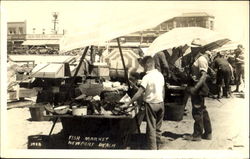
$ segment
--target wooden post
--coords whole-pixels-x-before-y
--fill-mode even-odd
[[[118,48],[119,46],[119,51],[121,56],[122,62],[124,69],[124,75],[128,85],[128,90],[130,91],[131,90],[130,83],[128,76],[128,74],[125,64],[123,55],[122,50],[120,44],[119,38],[117,38]],[[142,133],[140,131],[140,127],[138,122],[138,118],[136,114],[135,119],[136,125],[139,133]]]
[[[89,46],[87,46],[84,50],[83,54],[77,67],[72,80],[69,86],[69,90],[71,90],[74,83],[77,75],[79,71],[82,64],[83,60],[85,57],[89,48]],[[69,92],[71,91],[67,91],[66,99],[67,98],[68,100],[69,96]]]
[[[90,59],[92,65],[95,61],[94,47],[93,44],[90,48]]]
[[[126,68],[124,59],[122,51],[120,44],[119,38],[117,38],[118,48],[119,46],[119,51],[121,56],[122,62],[124,69],[124,74],[126,81],[128,85],[128,89],[130,90],[131,88],[130,87],[130,83],[128,77],[128,73]]]

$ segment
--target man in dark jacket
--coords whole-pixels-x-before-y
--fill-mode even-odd
[[[162,73],[165,78],[169,78],[170,74],[170,71],[168,62],[166,57],[167,51],[166,53],[163,51],[156,53],[153,58],[154,58],[155,66],[155,67],[158,71]]]
[[[232,77],[230,65],[228,61],[226,60],[222,54],[222,53],[219,52],[214,60],[213,64],[215,69],[217,72],[216,82],[218,89],[218,98],[221,98],[221,88],[224,84],[223,91],[223,97],[224,95],[227,99],[228,98],[230,93],[229,91],[230,83],[231,75]]]

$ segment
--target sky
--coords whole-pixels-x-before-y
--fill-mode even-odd
[[[127,1],[96,1],[34,1],[3,1],[1,4],[2,15],[7,16],[7,21],[22,21],[26,20],[27,24],[27,33],[32,34],[34,28],[36,28],[36,33],[42,33],[42,29],[44,28],[46,33],[51,33],[51,29],[53,28],[52,17],[52,12],[59,12],[59,33],[61,33],[64,28],[68,32],[73,32],[76,26],[82,26],[95,20],[112,15],[113,14],[128,13],[142,10],[136,14],[143,14],[143,12],[153,12],[163,10],[166,15],[169,15],[169,17],[178,16],[186,12],[206,12],[211,15],[215,16],[215,31],[217,31],[228,36],[231,40],[242,42],[247,45],[249,40],[249,1],[206,1],[200,2],[186,1],[139,1],[135,2]]]

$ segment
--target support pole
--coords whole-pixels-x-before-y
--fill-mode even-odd
[[[70,84],[69,86],[69,90],[71,90],[74,83],[77,75],[83,62],[83,60],[85,57],[89,48],[89,46],[87,46],[84,50],[84,51],[81,58],[79,63],[74,74],[73,79]],[[69,92],[71,91],[67,91],[66,99],[67,98],[69,98]]]
[[[94,55],[95,57],[94,53],[94,49],[93,44],[90,48],[90,56],[91,64],[93,64],[95,60],[95,58]]]
[[[72,81],[74,81],[77,75],[82,64],[83,60],[85,57],[89,48],[89,46],[87,46],[84,50],[82,57],[81,57],[79,65],[78,65],[73,77],[74,80]]]
[[[58,117],[57,117],[53,120],[53,124],[49,134],[49,138],[50,137],[52,133],[56,123],[58,119]]]
[[[121,57],[124,70],[124,74],[128,87],[129,90],[131,90],[130,83],[128,76],[128,74],[125,64],[123,55],[122,50],[120,44],[119,38],[117,38],[117,41],[119,49],[120,55]]]
[[[131,90],[130,83],[128,76],[128,74],[125,64],[123,55],[122,50],[120,44],[119,38],[117,38],[117,41],[119,49],[120,54],[122,61],[122,62],[124,69],[124,74],[126,81],[128,85],[128,90],[130,91]],[[140,133],[140,127],[138,122],[138,118],[136,114],[135,116],[135,120],[138,132]]]
[[[85,57],[89,48],[88,45],[84,50],[82,56],[78,65],[75,72],[72,80],[70,84],[69,85],[68,90],[70,91],[67,91],[66,98],[69,99],[70,97],[70,95],[69,95],[71,91],[69,90],[71,90],[74,83],[75,83],[76,77],[79,71],[82,64],[83,60]]]

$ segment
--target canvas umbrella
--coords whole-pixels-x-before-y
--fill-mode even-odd
[[[174,13],[170,12],[167,14],[165,14],[166,10],[158,8],[151,8],[144,7],[140,8],[130,8],[129,11],[124,11],[113,8],[109,10],[95,11],[94,9],[92,14],[96,14],[95,18],[90,21],[86,21],[86,23],[75,28],[74,30],[68,31],[69,33],[64,35],[60,41],[60,52],[64,52],[69,51],[74,49],[92,45],[96,45],[96,46],[105,44],[107,41],[135,32],[144,30],[155,27],[161,23],[169,19],[175,15]]]
[[[190,45],[193,39],[199,38],[202,42],[202,46],[210,50],[217,48],[223,45],[229,41],[230,41],[228,38],[222,35],[217,32],[204,28],[198,27],[184,27],[182,28],[177,28],[173,29],[170,31],[163,34],[154,40],[153,42],[148,49],[146,55],[152,56],[156,53],[164,50],[173,48],[174,47],[184,46],[185,44]]]
[[[85,49],[81,59],[83,59],[88,49],[88,46],[99,45],[105,44],[105,42],[113,39],[117,38],[117,41],[122,61],[124,69],[124,74],[129,88],[129,83],[128,76],[125,65],[121,48],[119,40],[119,37],[135,32],[155,27],[164,21],[175,15],[170,13],[165,15],[165,9],[155,8],[156,9],[144,7],[139,8],[137,7],[135,8],[130,8],[126,8],[127,11],[122,11],[117,8],[111,8],[108,10],[99,11],[93,10],[92,14],[96,14],[97,16],[89,22],[83,23],[86,25],[80,26],[69,34],[64,35],[60,42],[60,52],[64,52],[79,48],[85,47]],[[78,71],[81,64],[77,65],[77,69]],[[52,131],[56,121],[52,125]],[[139,126],[137,125],[139,133],[140,131]],[[75,78],[77,70],[73,77]]]

